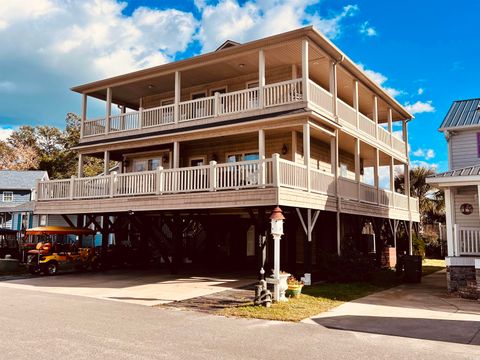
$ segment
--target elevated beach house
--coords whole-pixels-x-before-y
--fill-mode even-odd
[[[228,41],[213,52],[72,88],[82,96],[83,108],[80,143],[76,149],[79,154],[78,176],[71,179],[39,182],[36,212],[43,214],[64,214],[76,225],[95,226],[104,236],[104,246],[138,246],[154,257],[178,267],[185,264],[231,269],[270,269],[272,250],[268,233],[268,217],[274,206],[281,206],[286,218],[281,254],[282,268],[300,274],[319,271],[322,255],[341,253],[347,245],[378,253],[388,245],[402,252],[411,252],[407,234],[419,217],[417,199],[396,192],[394,186],[394,168],[409,169],[407,123],[413,117],[399,103],[371,79],[340,50],[312,26],[242,44]],[[82,165],[86,156],[105,158],[105,176],[83,177]],[[93,119],[88,116],[88,101],[91,97],[105,101],[105,116]],[[121,164],[119,172],[108,174],[108,164],[113,159]],[[377,235],[373,244],[362,243],[362,234],[373,232]],[[392,131],[394,124],[401,134]]]
[[[480,285],[480,220],[479,205],[480,183],[480,99],[454,101],[439,129],[445,136],[448,146],[449,171],[437,174],[427,179],[428,183],[444,189],[445,195],[447,238],[448,257],[446,257],[448,289],[454,291],[467,287],[474,287],[476,282]],[[479,273],[477,280],[475,272]]]

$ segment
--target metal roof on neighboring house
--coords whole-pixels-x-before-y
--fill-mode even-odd
[[[0,170],[0,190],[32,190],[35,186],[36,179],[37,180],[45,179],[48,180],[48,175],[46,171],[26,171],[4,170]]]
[[[472,126],[480,126],[480,97],[475,99],[461,100],[453,102],[439,129],[440,130],[445,130],[450,128],[454,128]]]
[[[480,175],[480,164],[478,164],[478,165],[466,167],[458,169],[448,171],[429,176],[429,178],[442,178],[455,177],[462,176],[466,177],[471,176],[476,176]]]

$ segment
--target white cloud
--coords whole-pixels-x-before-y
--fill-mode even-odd
[[[5,92],[10,92],[14,91],[16,87],[14,83],[10,81],[4,80],[6,81],[0,81],[0,93]]]
[[[417,94],[419,95],[422,95],[424,92],[424,88],[420,88],[417,90]]]
[[[364,64],[359,63],[358,66],[361,70],[375,82],[383,88],[390,96],[395,97],[405,94],[405,92],[401,90],[386,86],[385,85],[385,84],[388,80],[388,78],[383,74],[370,69],[365,68]]]
[[[423,101],[418,101],[413,104],[408,103],[405,103],[405,107],[407,111],[408,111],[412,114],[424,113],[428,113],[435,112],[435,109],[433,105],[432,106],[432,101],[422,102]]]
[[[4,141],[5,140],[12,134],[13,130],[13,129],[8,128],[4,128],[0,127],[0,141]]]
[[[201,43],[203,51],[211,51],[228,39],[243,43],[255,39],[291,30],[309,24],[314,25],[327,36],[332,39],[338,37],[341,33],[341,24],[343,20],[356,14],[359,8],[355,5],[348,5],[343,7],[341,11],[326,18],[318,12],[311,14],[307,13],[307,7],[318,2],[313,0],[295,0],[291,1],[281,0],[268,0],[248,1],[242,4],[234,0],[221,0],[214,5],[202,0],[196,0],[195,4],[201,13],[201,18],[197,38]]]
[[[157,65],[174,60],[176,56],[186,50],[198,28],[198,22],[192,13],[171,9],[159,10],[142,7],[138,8],[130,15],[124,15],[126,3],[115,0],[84,0],[80,1],[38,0],[28,2],[0,0],[0,93],[2,97],[1,114],[10,126],[27,122],[50,123],[61,127],[66,111],[80,112],[80,102],[77,96],[68,90],[72,86],[139,69]],[[28,97],[28,107],[21,105],[25,103]],[[3,78],[8,73],[9,79]]]
[[[57,11],[57,8],[54,2],[49,0],[40,0],[30,1],[28,5],[24,2],[20,1],[4,0],[0,0],[0,30],[6,29],[17,22],[27,20],[33,20]]]
[[[420,160],[413,160],[410,162],[412,167],[424,167],[434,169],[432,170],[437,170],[439,166],[439,164],[435,163],[430,163],[426,161]]]
[[[364,35],[369,37],[378,36],[378,34],[375,28],[370,25],[369,21],[364,21],[360,27],[360,33]]]
[[[186,50],[196,30],[197,24],[193,14],[172,9],[156,10],[143,7],[137,8],[130,17],[122,13],[127,4],[111,0],[85,0],[81,1],[37,0],[26,6],[16,6],[22,2],[0,0],[0,9],[2,9],[2,2],[6,2],[7,11],[0,10],[0,22],[7,25],[0,30],[0,56],[8,56],[14,53],[13,57],[19,57],[25,61],[27,56],[32,57],[32,61],[51,70],[71,74],[77,71],[82,74],[84,80],[91,80],[160,64],[173,59],[176,53]],[[21,12],[20,8],[30,10]]]
[[[434,150],[432,149],[428,149],[418,148],[417,150],[413,152],[413,155],[417,157],[422,157],[426,159],[424,160],[429,160],[435,157],[436,155]]]

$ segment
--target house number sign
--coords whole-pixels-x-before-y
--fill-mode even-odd
[[[465,215],[470,215],[473,211],[473,207],[472,205],[468,203],[465,203],[460,206],[461,213]]]

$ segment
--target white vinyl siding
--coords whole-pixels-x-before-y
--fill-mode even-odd
[[[454,203],[454,223],[461,226],[470,227],[480,227],[480,219],[479,214],[478,203],[477,188],[472,186],[470,187],[457,188],[453,194],[454,198],[453,205]],[[461,205],[466,203],[473,205],[473,212],[469,215],[463,215],[460,209]]]
[[[480,158],[478,157],[477,146],[477,132],[480,132],[480,129],[476,130],[462,131],[455,132],[450,139],[451,156],[451,160],[450,169],[457,169],[469,166],[480,164]]]

